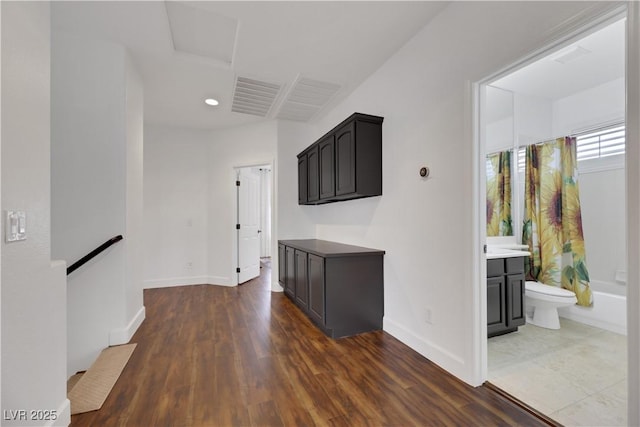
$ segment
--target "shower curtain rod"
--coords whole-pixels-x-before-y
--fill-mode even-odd
[[[603,123],[595,126],[573,130],[569,135],[563,135],[555,137],[551,137],[537,142],[525,144],[518,144],[517,147],[518,149],[523,148],[530,145],[535,145],[542,144],[546,142],[555,140],[559,138],[570,137],[575,137],[590,133],[591,133],[623,125],[625,124],[625,120],[617,120],[606,123]]]

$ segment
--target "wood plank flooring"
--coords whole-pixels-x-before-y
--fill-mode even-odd
[[[147,318],[131,341],[138,345],[123,373],[102,408],[98,411],[72,416],[72,426],[194,426],[374,426],[383,425],[406,426],[522,426],[546,425],[509,401],[484,387],[473,388],[453,377],[385,332],[380,331],[334,340],[325,336],[281,293],[270,293],[270,266],[266,263],[260,277],[238,287],[202,285],[144,290],[144,299]]]

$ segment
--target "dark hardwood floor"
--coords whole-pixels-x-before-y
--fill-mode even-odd
[[[72,416],[72,426],[292,426],[319,425],[344,426],[480,426],[546,425],[541,421],[486,387],[473,388],[453,377],[391,336],[381,331],[335,340],[326,337],[281,293],[270,293],[270,268],[266,263],[260,277],[238,287],[202,285],[145,290],[146,319],[131,341],[138,345],[123,373],[100,411]]]

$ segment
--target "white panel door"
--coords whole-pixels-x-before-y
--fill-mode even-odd
[[[238,189],[238,223],[240,227],[238,231],[238,283],[243,283],[260,275],[260,270],[260,177],[257,171],[250,168],[244,168],[239,171],[238,179],[240,182]]]

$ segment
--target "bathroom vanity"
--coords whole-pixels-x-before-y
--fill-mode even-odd
[[[288,297],[327,335],[333,338],[338,338],[381,329],[384,309],[383,269],[384,251],[314,239],[305,240],[279,240],[279,281]]]
[[[515,331],[526,322],[524,301],[525,285],[524,262],[529,253],[524,251],[499,248],[491,248],[487,253],[487,327],[488,337],[504,334]]]

